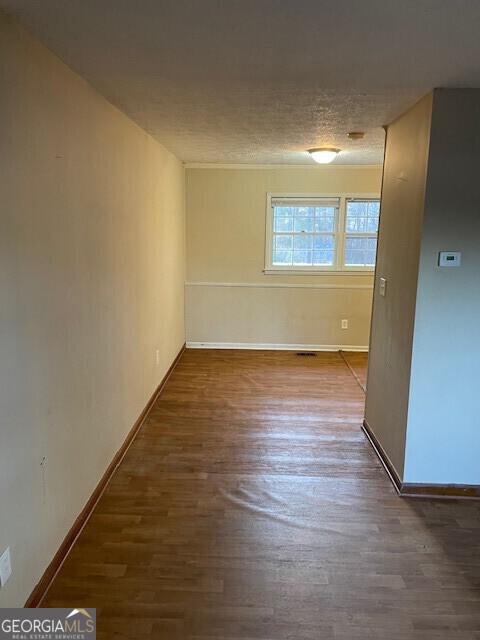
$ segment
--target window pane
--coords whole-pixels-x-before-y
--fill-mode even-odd
[[[294,217],[313,217],[315,213],[315,207],[309,207],[298,206],[296,207],[292,207]]]
[[[300,217],[294,216],[294,232],[312,232],[314,227],[314,217]]]
[[[274,232],[289,232],[293,231],[293,217],[279,217],[275,218],[274,225]]]
[[[292,251],[286,250],[275,250],[273,254],[273,265],[292,265]]]
[[[293,241],[293,236],[289,235],[282,235],[278,236],[279,235],[275,236],[275,249],[278,250],[290,250],[292,249]]]
[[[312,246],[313,236],[307,234],[303,235],[298,235],[294,236],[294,247],[293,245],[294,250],[311,250]]]
[[[365,232],[365,226],[366,218],[358,216],[347,215],[346,226],[346,232]]]
[[[293,207],[278,206],[274,206],[274,216],[277,217],[289,216],[293,215]]]
[[[313,244],[313,249],[316,250],[325,250],[323,249],[333,250],[335,241],[334,240],[334,236],[328,235],[319,235],[314,237]]]
[[[324,206],[319,206],[315,207],[315,215],[318,216],[334,216],[335,214],[335,207],[331,206],[326,207]]]
[[[376,247],[377,241],[376,237],[352,237],[347,236],[345,243],[345,266],[374,266],[375,264]]]
[[[303,251],[293,251],[293,265],[312,265],[312,251],[307,250]]]
[[[317,251],[313,251],[313,265],[333,266],[334,254],[333,250],[319,250]]]
[[[315,207],[315,220],[314,227],[315,231],[326,231],[335,232],[336,212],[334,207]]]
[[[348,232],[370,232],[377,233],[380,209],[380,201],[347,201],[346,230]]]
[[[335,232],[335,218],[320,218],[316,217],[314,224],[314,231],[319,232]]]
[[[354,201],[350,200],[347,202],[348,214],[354,216],[362,217],[367,215],[368,207],[368,203],[365,201]]]

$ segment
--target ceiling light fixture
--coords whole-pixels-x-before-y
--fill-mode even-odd
[[[313,148],[308,150],[308,152],[317,163],[323,164],[327,164],[333,161],[339,153],[340,149],[328,147],[324,147],[322,148]]]

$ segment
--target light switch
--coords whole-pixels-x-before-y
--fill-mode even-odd
[[[380,295],[384,297],[386,296],[386,292],[387,282],[386,278],[380,277],[379,286],[379,291]]]
[[[459,267],[461,264],[461,252],[456,252],[440,251],[438,261],[438,266],[443,267]]]

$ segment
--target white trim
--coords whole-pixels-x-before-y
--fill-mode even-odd
[[[334,164],[325,166],[321,166],[317,164],[262,164],[208,163],[184,162],[184,168],[189,169],[229,169],[236,170],[240,169],[244,170],[267,169],[265,170],[288,169],[308,169],[318,171],[318,172],[342,169],[369,170],[377,169],[382,170],[383,164]]]
[[[359,267],[349,266],[350,271],[348,270],[340,270],[336,267],[314,268],[306,266],[304,267],[296,265],[294,269],[287,266],[273,266],[269,268],[265,268],[261,271],[266,275],[273,275],[284,274],[288,276],[292,275],[315,276],[345,275],[349,276],[354,275],[374,276],[375,267]]]
[[[190,349],[222,349],[253,350],[275,350],[298,351],[321,351],[332,352],[341,351],[368,352],[368,346],[348,345],[293,344],[289,343],[282,344],[266,343],[223,343],[186,341],[186,347]]]
[[[308,193],[268,192],[271,198],[306,198],[319,199],[323,198],[330,199],[335,199],[337,200],[341,198],[352,199],[361,199],[359,200],[367,199],[380,200],[380,196],[379,192],[373,193],[345,192],[337,193],[324,192]]]
[[[346,211],[347,207],[346,203],[348,198],[343,194],[340,198],[340,205],[338,213],[337,232],[335,247],[335,266],[336,270],[341,271],[345,268],[344,265],[345,235]]]
[[[233,282],[185,282],[185,286],[192,287],[223,287],[228,288],[232,287],[253,288],[294,288],[317,289],[354,289],[373,290],[375,284],[337,284],[333,283],[313,284],[279,283],[255,283]],[[345,275],[343,271],[341,275]]]
[[[305,277],[322,275],[327,277],[344,276],[355,276],[374,277],[374,270],[362,270],[358,269],[350,271],[346,270],[326,270],[320,271],[289,269],[276,268],[272,270],[268,269],[263,269],[264,275],[271,275],[276,276],[280,275],[293,276],[303,276]],[[322,289],[322,284],[318,286]]]

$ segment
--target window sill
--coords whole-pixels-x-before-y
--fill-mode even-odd
[[[282,275],[305,276],[374,276],[375,269],[340,270],[333,269],[313,270],[273,269],[263,269],[263,275]]]

